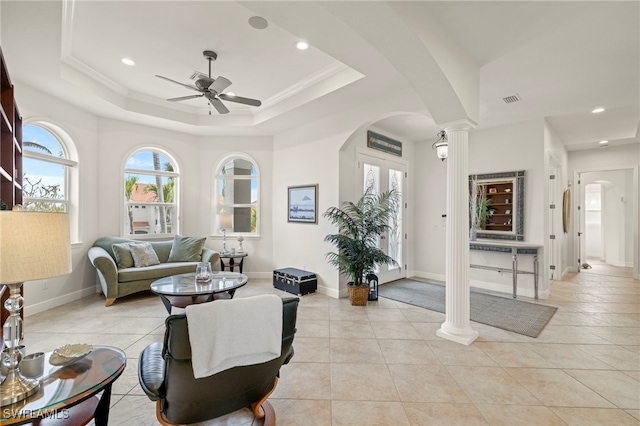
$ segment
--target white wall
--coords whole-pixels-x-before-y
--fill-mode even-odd
[[[333,297],[338,297],[337,279],[338,275],[334,268],[327,263],[324,256],[331,247],[323,241],[325,236],[332,232],[329,224],[321,215],[328,207],[337,205],[339,164],[338,157],[339,148],[344,142],[345,135],[338,134],[318,140],[314,140],[298,146],[290,146],[274,150],[273,167],[274,171],[272,196],[273,257],[273,269],[292,267],[316,273],[318,280],[318,291]],[[287,217],[288,187],[318,184],[318,224],[288,222]]]
[[[79,240],[72,244],[72,262],[73,270],[71,274],[25,285],[25,314],[27,315],[48,309],[95,292],[95,269],[88,263],[86,254],[88,249],[99,235],[96,225],[96,218],[98,209],[97,176],[95,172],[98,166],[98,120],[95,116],[27,86],[21,85],[16,87],[16,99],[25,124],[38,119],[60,126],[73,140],[78,154],[79,189],[78,207],[79,216],[78,230]]]

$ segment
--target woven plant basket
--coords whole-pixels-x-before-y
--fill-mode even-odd
[[[348,290],[349,298],[352,306],[366,306],[367,304],[369,289],[368,285],[359,286],[349,285]]]

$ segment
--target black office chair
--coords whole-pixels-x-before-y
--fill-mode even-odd
[[[264,425],[275,424],[275,411],[267,399],[275,389],[278,380],[280,367],[289,362],[293,354],[293,344],[299,298],[288,298],[283,300],[283,321],[281,354],[278,358],[259,364],[235,367],[201,379],[195,379],[191,362],[191,351],[186,314],[172,315],[167,318],[164,342],[157,342],[148,346],[141,352],[138,373],[141,387],[152,401],[156,401],[156,415],[159,422],[164,425],[194,423],[216,418],[246,407],[250,407],[258,419],[264,419]]]

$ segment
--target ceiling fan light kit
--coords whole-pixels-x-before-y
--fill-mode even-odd
[[[215,79],[211,77],[211,63],[217,59],[217,53],[210,50],[206,50],[202,53],[209,63],[208,76],[200,74],[194,84],[194,85],[184,84],[160,75],[155,75],[157,77],[182,86],[191,90],[199,92],[199,94],[166,99],[167,101],[174,102],[192,99],[201,97],[205,97],[214,108],[221,114],[226,114],[230,112],[228,108],[223,104],[221,100],[233,102],[256,107],[261,106],[261,101],[254,99],[237,96],[234,94],[229,94],[221,93],[233,83],[225,77],[220,76]]]

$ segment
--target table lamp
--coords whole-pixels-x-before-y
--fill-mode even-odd
[[[223,247],[220,253],[223,254],[227,254],[228,252],[226,245],[226,229],[232,229],[232,215],[228,214],[219,214],[218,217],[219,228],[222,230],[223,236]]]
[[[38,212],[14,210],[15,211],[0,211],[0,284],[6,285],[10,291],[10,296],[3,305],[10,314],[3,326],[3,342],[9,354],[3,354],[1,362],[7,367],[8,373],[0,385],[0,407],[25,399],[39,390],[39,381],[26,378],[19,372],[18,365],[22,356],[17,348],[22,338],[22,321],[20,314],[23,304],[23,298],[19,292],[24,282],[39,280],[69,273],[72,269],[71,258],[68,214],[62,213]]]

